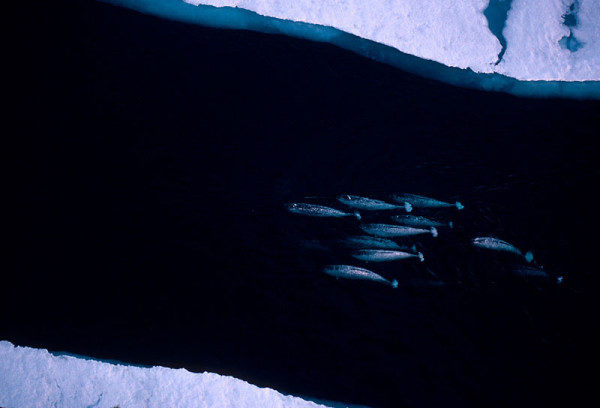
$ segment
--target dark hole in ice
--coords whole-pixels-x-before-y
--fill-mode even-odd
[[[506,21],[508,12],[511,7],[512,0],[490,0],[488,7],[484,10],[484,14],[488,22],[488,26],[490,30],[498,39],[502,47],[495,65],[496,65],[501,61],[506,50],[507,44],[505,37],[503,35],[503,31]]]
[[[575,27],[577,24],[577,14],[579,10],[579,2],[575,0],[569,7],[568,11],[562,16],[563,18],[563,24],[568,27]]]
[[[575,52],[580,49],[583,45],[583,43],[576,38],[573,34],[574,33],[570,32],[569,36],[565,36],[560,39],[559,43],[562,48],[567,49],[572,52]]]
[[[564,25],[569,28],[569,36],[564,36],[559,40],[559,44],[563,49],[567,49],[572,52],[576,52],[578,50],[583,47],[584,43],[580,41],[575,37],[573,32],[571,28],[577,26],[577,14],[579,10],[579,1],[575,0],[569,7],[566,13],[562,15]]]

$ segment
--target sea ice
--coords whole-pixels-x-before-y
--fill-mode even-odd
[[[333,27],[366,39],[391,46],[405,53],[442,63],[450,67],[467,68],[480,73],[499,73],[522,80],[549,80],[572,81],[600,80],[600,0],[575,0],[578,5],[578,23],[573,29],[574,34],[584,46],[575,52],[564,49],[559,42],[563,36],[569,35],[569,30],[563,23],[563,17],[574,0],[547,0],[541,1],[513,0],[503,33],[507,43],[506,51],[500,63],[495,65],[502,47],[495,35],[489,30],[488,23],[483,13],[490,0],[466,0],[455,2],[435,0],[296,0],[292,2],[277,0],[181,0],[191,4],[236,7],[252,11],[264,16]]]
[[[574,1],[556,0],[533,1],[523,0],[513,0],[503,33],[508,45],[502,60],[497,67],[497,72],[522,80],[556,80],[571,81],[600,80],[600,0],[577,0],[578,10],[576,14],[577,24],[571,28],[564,24],[564,18]],[[570,36],[570,30],[581,45],[575,52],[561,46],[561,38]]]
[[[0,406],[7,408],[46,408],[50,407],[61,408],[85,407],[110,408],[117,406],[124,408],[162,408],[167,407],[190,408],[317,408],[325,406],[296,397],[284,395],[272,389],[258,387],[236,378],[210,373],[192,373],[184,369],[175,369],[160,367],[147,368],[115,364],[63,355],[53,355],[46,350],[15,346],[7,341],[0,341]]]
[[[166,18],[213,27],[248,30],[289,35],[317,41],[327,42],[418,75],[456,85],[492,91],[501,91],[523,96],[556,96],[600,99],[600,0],[549,0],[537,1],[513,0],[501,34],[491,32],[485,13],[489,0],[464,0],[457,2],[442,0],[120,0],[100,0]],[[576,2],[576,16],[570,16],[567,25],[564,17]],[[498,38],[504,38],[506,47],[504,51]]]
[[[489,30],[483,11],[487,6],[487,0],[474,0],[455,2],[432,0],[300,0],[293,1],[269,0],[183,0],[191,4],[202,4],[220,7],[228,6],[241,8],[253,11],[261,15],[333,27],[361,37],[394,47],[400,51],[460,68],[470,68],[479,72],[493,72],[489,62],[495,60],[502,47],[498,40]]]

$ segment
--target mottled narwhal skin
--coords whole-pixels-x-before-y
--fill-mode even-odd
[[[458,201],[453,204],[430,198],[422,196],[411,194],[399,194],[393,196],[393,200],[400,203],[409,203],[415,208],[438,208],[455,207],[459,210],[464,209],[464,206]]]
[[[406,215],[400,215],[392,216],[392,219],[399,224],[416,227],[442,227],[447,226],[451,228],[453,227],[453,222],[443,223],[438,221],[432,220],[422,216],[410,215]]]
[[[389,203],[379,200],[353,195],[342,195],[338,197],[338,201],[350,207],[362,210],[370,211],[385,210],[393,210],[403,208],[407,211],[411,211],[405,205],[401,206],[394,204]]]
[[[533,260],[533,256],[531,252],[527,252],[525,255],[517,248],[513,245],[507,242],[494,237],[478,237],[473,239],[473,245],[482,248],[487,249],[507,252],[522,256],[526,259],[527,262],[531,262]]]
[[[422,263],[424,260],[424,256],[420,252],[416,254],[400,251],[391,250],[375,249],[363,249],[365,250],[360,250],[353,253],[352,256],[357,259],[368,262],[382,262],[398,260],[403,259],[414,258],[418,258]]]
[[[390,281],[384,278],[380,275],[369,270],[349,265],[329,265],[324,268],[323,271],[328,274],[337,278],[353,279],[360,280],[368,280],[388,284],[395,288],[399,285],[396,280]]]
[[[293,213],[301,215],[316,217],[338,217],[336,218],[353,216],[360,219],[360,215],[357,213],[352,214],[326,206],[312,204],[302,203],[291,203],[286,206],[287,210]]]
[[[341,242],[350,248],[361,249],[379,249],[402,250],[409,250],[415,251],[417,246],[413,245],[411,247],[404,245],[400,245],[393,241],[388,239],[370,236],[368,235],[363,235],[361,236],[354,236],[348,237]]]
[[[385,224],[361,224],[361,229],[365,232],[372,235],[385,238],[396,237],[409,236],[425,234],[432,234],[433,237],[437,237],[438,233],[436,228],[432,227],[429,229],[424,229],[405,226]]]

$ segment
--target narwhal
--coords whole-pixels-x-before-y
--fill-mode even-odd
[[[296,214],[315,217],[356,217],[357,219],[361,219],[361,215],[357,212],[353,213],[349,213],[329,207],[320,205],[303,203],[291,203],[286,206],[288,211]]]
[[[398,284],[397,280],[390,281],[376,273],[366,269],[348,265],[329,265],[322,270],[327,274],[339,278],[362,280],[368,280],[388,284],[394,288],[397,288]]]
[[[342,243],[348,247],[358,249],[372,249],[374,248],[379,249],[402,250],[406,250],[411,249],[414,253],[416,250],[416,245],[408,246],[404,245],[400,245],[393,241],[388,239],[364,235],[359,236],[352,236],[348,237],[341,241]]]
[[[523,255],[521,251],[513,245],[507,242],[494,237],[478,237],[473,239],[473,245],[482,248],[487,249],[507,252],[515,254],[524,257],[527,262],[531,262],[533,259],[533,255],[531,252],[527,252]]]
[[[395,237],[410,236],[424,234],[430,234],[434,237],[438,237],[438,232],[436,228],[432,227],[429,229],[416,228],[412,227],[386,224],[363,224],[360,229],[369,234],[384,238]]]
[[[460,202],[451,203],[445,202],[431,198],[426,197],[412,194],[398,194],[393,196],[393,200],[399,203],[409,203],[412,207],[417,208],[437,208],[456,207],[459,211],[465,208]]]
[[[525,265],[517,265],[511,269],[513,274],[526,278],[541,279],[548,279],[551,277],[548,273],[544,271],[542,267],[533,267]],[[561,284],[563,281],[563,276],[557,276],[555,279],[556,284]]]
[[[400,205],[388,203],[384,201],[353,195],[340,195],[337,199],[342,203],[350,207],[355,208],[361,210],[369,211],[386,210],[393,210],[403,208],[409,213],[413,208],[406,204]]]
[[[415,227],[443,227],[447,226],[453,229],[453,223],[452,221],[445,223],[433,220],[427,218],[422,216],[410,215],[400,215],[392,216],[392,219],[396,222],[403,225]]]
[[[368,262],[382,262],[398,260],[403,259],[414,258],[418,258],[422,263],[424,260],[424,256],[420,251],[416,254],[400,251],[395,250],[373,249],[363,249],[353,253],[352,256],[357,259]]]

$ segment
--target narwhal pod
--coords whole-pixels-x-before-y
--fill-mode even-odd
[[[524,257],[527,262],[531,262],[533,259],[533,255],[531,252],[527,252],[523,255],[521,251],[513,245],[507,242],[494,237],[478,237],[473,239],[473,245],[480,248],[499,251],[502,251],[515,254],[516,255]]]
[[[343,204],[356,209],[368,211],[389,210],[394,210],[403,208],[408,212],[410,212],[412,208],[404,204],[400,205],[388,203],[384,201],[353,195],[341,195],[336,199]]]
[[[357,219],[361,219],[359,212],[349,213],[329,207],[320,205],[303,203],[289,203],[286,207],[289,212],[296,214],[315,217],[356,217]]]
[[[398,284],[397,280],[390,281],[378,274],[369,270],[349,265],[329,265],[322,270],[327,274],[339,278],[359,280],[368,280],[387,284],[397,289]]]
[[[399,203],[408,203],[414,208],[439,208],[456,207],[459,211],[465,208],[460,202],[450,203],[431,198],[426,197],[412,194],[393,194],[393,200]]]
[[[438,232],[436,228],[432,227],[429,229],[416,228],[407,226],[384,224],[364,224],[359,227],[366,233],[372,235],[385,238],[411,236],[425,234],[430,234],[434,237],[438,237]]]

